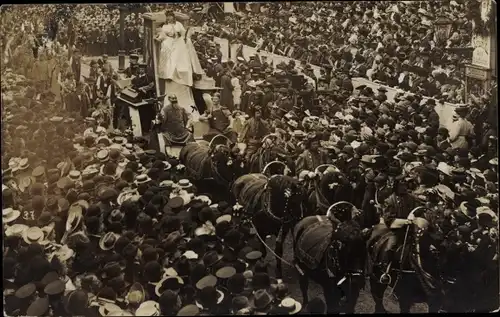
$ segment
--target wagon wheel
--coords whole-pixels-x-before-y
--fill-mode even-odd
[[[262,173],[263,174],[267,176],[266,173],[267,169],[271,166],[277,164],[283,165],[284,171],[283,175],[287,175],[290,171],[290,170],[286,164],[280,161],[273,161],[269,163],[263,168]]]
[[[213,150],[212,146],[215,139],[216,141],[216,139],[221,137],[226,139],[226,145],[230,144],[231,142],[225,135],[219,134],[215,136],[214,136],[210,142],[209,145],[210,150],[212,151]]]
[[[335,203],[328,208],[326,216],[330,218],[332,215],[338,219],[339,217],[337,216],[341,216],[348,212],[352,213],[348,219],[340,219],[338,220],[345,221],[352,220],[353,218],[361,213],[352,203],[345,201],[340,201]],[[342,217],[340,218],[344,218],[346,217]]]

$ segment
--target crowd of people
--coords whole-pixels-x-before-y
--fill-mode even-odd
[[[81,53],[114,55],[110,40],[90,40],[94,31],[104,31],[101,26],[117,25],[117,12],[98,5],[79,5],[77,33],[82,45],[70,61],[60,62],[63,89],[71,91],[59,97],[50,90],[55,78],[28,79],[17,71],[23,60],[2,71],[2,201],[4,232],[4,308],[7,316],[30,315],[141,316],[170,315],[265,314],[326,313],[325,301],[318,296],[302,307],[299,298],[292,298],[286,282],[274,278],[267,259],[263,258],[264,248],[251,228],[238,223],[234,211],[241,207],[228,201],[212,201],[211,193],[200,193],[179,159],[150,149],[146,137],[132,137],[130,130],[112,130],[102,117],[92,115],[99,106],[94,88],[99,77],[111,81],[114,72],[104,58],[95,64],[94,82],[82,83],[77,61]],[[225,109],[226,126],[210,124],[221,133],[238,117],[250,118],[241,130],[233,126],[238,142],[247,144],[247,154],[258,147],[263,137],[274,132],[277,142],[295,162],[292,173],[306,185],[316,176],[310,174],[318,165],[332,163],[358,188],[378,188],[383,199],[387,192],[404,191],[437,208],[433,221],[438,222],[449,247],[468,254],[477,254],[485,268],[498,267],[498,160],[496,123],[490,120],[490,95],[477,96],[469,106],[457,107],[453,125],[449,129],[440,125],[435,103],[462,101],[461,83],[449,83],[453,77],[463,81],[457,58],[444,51],[438,60],[430,31],[412,27],[422,8],[428,14],[448,13],[463,19],[463,2],[453,0],[454,5],[436,6],[431,2],[400,3],[397,10],[386,11],[394,2],[360,2],[344,3],[316,2],[309,4],[268,4],[264,12],[228,17],[222,22],[207,22],[208,34],[196,34],[195,46],[203,69],[222,89],[210,99],[212,109]],[[210,37],[216,35],[237,40],[304,61],[272,66],[255,54],[250,60],[222,61],[222,54]],[[333,64],[321,79],[329,83],[327,91],[319,92],[303,75],[314,78],[308,64],[326,65],[322,47],[336,48],[348,43],[357,53],[339,51],[330,57]],[[364,76],[407,91],[389,100],[383,88],[376,92],[367,87],[352,88],[351,77]],[[477,280],[468,287],[484,291],[470,295],[482,311],[493,306],[486,293],[496,287],[493,280]],[[140,45],[140,14],[128,17],[131,50]],[[454,18],[457,35],[448,46],[465,44],[471,33],[468,24]],[[404,66],[409,64],[437,71],[409,79]],[[48,5],[12,12],[12,17],[20,19],[24,13],[40,17],[39,10],[54,10]],[[351,201],[361,210],[375,207],[361,194]],[[336,18],[346,23],[330,23],[328,15],[336,11]],[[236,22],[235,34],[220,35]],[[24,37],[19,42],[30,50],[31,43]],[[383,215],[388,226],[396,215]],[[449,77],[437,77],[446,71]],[[422,96],[435,97],[425,101]]]
[[[466,1],[432,2],[407,1],[397,2],[353,2],[346,4],[331,2],[313,2],[297,5],[282,2],[262,4],[258,10],[244,10],[245,6],[238,5],[239,14],[228,15],[223,19],[214,20],[208,14],[189,22],[204,26],[209,34],[229,39],[231,43],[242,43],[269,52],[289,57],[322,67],[349,72],[351,76],[366,78],[416,93],[426,92],[432,97],[441,97],[451,103],[464,103],[464,65],[470,61],[471,54],[453,48],[471,48],[472,21]],[[97,56],[104,54],[115,56],[119,49],[119,8],[104,5],[90,6],[78,5],[72,10],[73,28],[69,32],[67,24],[60,23],[57,34],[60,44],[73,43],[84,55]],[[146,9],[128,11],[125,21],[125,49],[128,54],[142,47],[142,14]],[[434,24],[439,17],[451,20],[451,30],[449,34],[436,32]],[[176,9],[189,13],[196,10],[197,4],[184,4]],[[165,5],[154,4],[149,7],[154,12],[165,9]],[[50,10],[46,16],[58,15]],[[333,18],[341,23],[331,23]]]

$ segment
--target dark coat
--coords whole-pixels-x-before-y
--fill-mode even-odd
[[[72,71],[75,76],[73,77],[78,81],[79,81],[81,77],[81,59],[77,58],[73,58],[72,60],[71,67]]]
[[[222,87],[221,93],[220,102],[223,107],[227,107],[228,109],[233,110],[234,107],[233,100],[232,92],[234,88],[231,83],[231,78],[227,75],[222,75],[221,80],[221,89]]]

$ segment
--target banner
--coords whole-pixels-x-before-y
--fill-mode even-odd
[[[386,96],[387,95],[389,101],[393,101],[396,94],[399,92],[405,93],[407,95],[413,95],[413,94],[402,90],[387,86],[375,83],[364,78],[358,77],[352,79],[352,82],[354,89],[362,85],[369,87],[374,91],[381,87],[387,88]],[[440,104],[436,103],[435,109],[439,116],[440,121],[440,125],[449,129],[453,121],[453,116],[456,105],[449,103]],[[428,97],[423,96],[423,100],[431,99]]]
[[[214,42],[220,45],[220,49],[222,54],[222,60],[227,60],[227,62],[230,58],[229,57],[229,41],[226,39],[215,37],[214,38]]]
[[[242,47],[242,54],[244,58],[248,61],[252,55],[256,55],[258,50],[256,48],[245,45],[239,44],[230,44],[231,55],[231,59],[235,62],[237,61],[237,52],[240,47]],[[260,57],[265,56],[270,64],[271,62],[275,67],[282,62],[288,64],[290,60],[294,60],[297,68],[300,66],[300,61],[287,57],[260,50],[258,54]],[[311,64],[314,73],[318,78],[321,76],[320,67]]]

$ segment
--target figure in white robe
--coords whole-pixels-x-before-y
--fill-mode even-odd
[[[166,13],[167,21],[162,27],[156,38],[161,44],[158,67],[158,76],[163,79],[170,80],[182,85],[193,86],[193,74],[204,74],[192,42],[182,23],[175,21],[175,14],[170,12]]]

